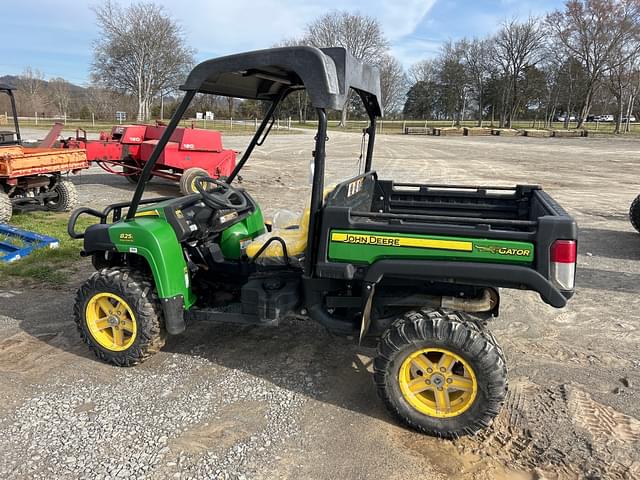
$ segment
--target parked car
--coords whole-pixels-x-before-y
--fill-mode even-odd
[[[566,120],[566,114],[562,114],[562,115],[557,116],[555,120],[557,122],[565,122]],[[569,121],[576,121],[576,116],[574,115],[570,115],[569,117]]]
[[[615,120],[615,119],[614,115],[611,115],[608,114],[604,115],[600,115],[598,120],[595,121],[604,122],[614,122]]]
[[[630,115],[627,120],[627,116],[623,116],[622,119],[622,121],[623,123],[628,121],[631,122],[636,122],[636,117],[634,115]]]

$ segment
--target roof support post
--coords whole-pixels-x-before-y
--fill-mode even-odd
[[[375,139],[377,124],[377,120],[375,116],[370,116],[370,124],[367,130],[368,137],[367,146],[367,151],[366,155],[365,168],[364,172],[366,173],[370,171],[372,166],[374,147]]]
[[[271,104],[268,111],[254,135],[251,141],[245,150],[241,158],[227,179],[227,183],[231,184],[252,153],[256,145],[261,145],[265,138],[260,141],[259,140],[274,114],[282,99],[288,92],[284,90]]]
[[[184,97],[163,133],[153,151],[149,159],[142,170],[134,195],[127,213],[127,219],[132,219],[134,218],[145,188],[145,186],[158,159],[183,116],[191,102],[196,92],[195,90],[187,90]]]
[[[308,277],[312,276],[316,259],[318,239],[316,237],[316,233],[319,227],[319,213],[322,207],[323,202],[324,176],[326,151],[325,147],[327,130],[327,115],[325,109],[317,108],[316,110],[318,117],[318,127],[315,139],[315,149],[313,153],[314,159],[314,167],[311,197],[310,214],[308,233],[307,252],[305,259],[304,274]]]

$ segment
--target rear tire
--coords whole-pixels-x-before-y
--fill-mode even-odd
[[[0,223],[9,223],[12,216],[12,204],[8,194],[3,191],[0,185]]]
[[[640,194],[634,200],[630,206],[629,215],[630,221],[632,225],[636,230],[636,231],[640,232]]]
[[[182,194],[186,196],[195,193],[199,193],[195,186],[194,182],[197,177],[209,177],[209,173],[205,170],[201,168],[195,167],[194,168],[190,168],[185,171],[180,178],[179,183],[179,187]]]
[[[50,190],[57,193],[58,197],[56,200],[48,202],[46,205],[46,209],[50,211],[63,212],[71,211],[77,204],[77,192],[74,184],[68,180],[61,180]]]
[[[451,438],[473,434],[489,426],[500,410],[507,392],[507,373],[504,355],[492,335],[469,316],[461,312],[431,311],[426,309],[419,312],[411,312],[396,320],[382,336],[378,346],[378,354],[374,362],[374,378],[380,396],[391,413],[403,423],[418,431],[438,437]]]
[[[163,324],[163,314],[161,305],[152,283],[148,277],[133,269],[121,267],[113,267],[96,272],[80,287],[77,293],[74,308],[74,319],[83,340],[100,360],[119,366],[132,366],[141,362],[161,349],[165,342],[166,334]]]

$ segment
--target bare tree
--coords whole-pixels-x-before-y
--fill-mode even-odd
[[[36,112],[42,113],[46,107],[48,102],[46,97],[44,76],[42,72],[29,66],[24,69],[22,73],[18,78],[18,92],[20,111],[26,111],[30,115]]]
[[[541,61],[545,35],[538,19],[531,17],[522,23],[514,19],[504,22],[495,39],[496,55],[505,76],[505,86],[504,84],[501,118],[501,125],[511,127],[517,111],[520,107],[519,88],[519,83],[526,68],[530,66],[534,66]]]
[[[94,8],[101,37],[94,43],[94,61],[92,65],[93,80],[108,87],[130,93],[138,99],[138,119],[142,121],[149,118],[151,103],[159,92],[181,83],[193,62],[193,50],[186,46],[182,30],[174,20],[166,14],[162,7],[153,3],[135,3],[125,8],[110,0]]]
[[[568,51],[582,63],[588,74],[588,84],[578,126],[582,126],[590,111],[594,94],[603,76],[612,66],[612,56],[628,43],[638,36],[640,27],[640,0],[570,0],[566,2],[564,10],[557,10],[547,16],[546,22],[550,30]],[[621,55],[613,63],[620,64],[629,60],[629,56]]]
[[[408,77],[410,82],[414,84],[420,81],[427,82],[432,82],[436,80],[438,74],[436,62],[431,59],[427,59],[418,62],[411,66],[408,71]]]
[[[630,127],[631,119],[637,98],[640,93],[640,65],[636,64],[631,75],[631,80],[627,105],[626,118],[626,122],[624,122],[624,129],[626,132],[630,131]]]
[[[65,79],[58,77],[49,80],[48,84],[49,90],[49,95],[60,116],[64,116],[68,113],[71,100],[71,95],[70,84]]]
[[[441,108],[448,117],[452,118],[456,125],[460,125],[461,120],[464,120],[464,115],[469,84],[463,61],[463,46],[462,42],[452,42],[450,41],[443,44],[440,54],[436,61],[438,68],[438,76],[437,80],[439,97],[439,101]]]
[[[398,112],[402,106],[406,90],[406,77],[401,63],[394,57],[388,54],[384,54],[377,65],[380,73],[381,103],[384,111],[390,113]]]
[[[634,87],[635,74],[638,70],[638,63],[637,56],[640,49],[640,43],[634,41],[623,45],[611,54],[608,63],[607,85],[616,102],[616,109],[615,128],[614,133],[618,134],[622,132],[623,117],[630,117],[628,105],[633,103],[632,98],[634,96],[633,85]]]
[[[90,85],[85,92],[84,104],[88,107],[89,111],[95,115],[96,119],[109,120],[114,120],[114,115],[115,111],[122,111],[130,113],[135,112],[137,106],[137,99],[133,99],[130,95],[120,93],[104,87],[100,85]]]
[[[307,25],[302,43],[320,48],[329,47],[343,47],[356,58],[370,65],[377,65],[382,57],[387,51],[390,44],[383,34],[382,29],[377,19],[356,13],[334,11],[320,17]],[[345,126],[347,117],[347,108],[350,98],[349,93],[342,112],[341,125]]]
[[[478,105],[478,126],[482,127],[483,121],[484,97],[488,81],[491,76],[495,64],[494,59],[494,44],[492,40],[488,39],[474,39],[470,41],[464,39],[461,45],[463,55],[463,59],[467,74],[476,97],[476,101]]]

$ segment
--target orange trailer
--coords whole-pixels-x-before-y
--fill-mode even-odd
[[[77,202],[77,195],[74,184],[62,175],[79,171],[89,167],[85,149],[24,148],[21,144],[20,133],[12,88],[6,85],[0,84],[0,91],[8,94],[11,100],[14,119],[15,131],[0,131],[0,223],[9,223],[14,207],[23,208],[43,208],[50,211],[71,211]]]

